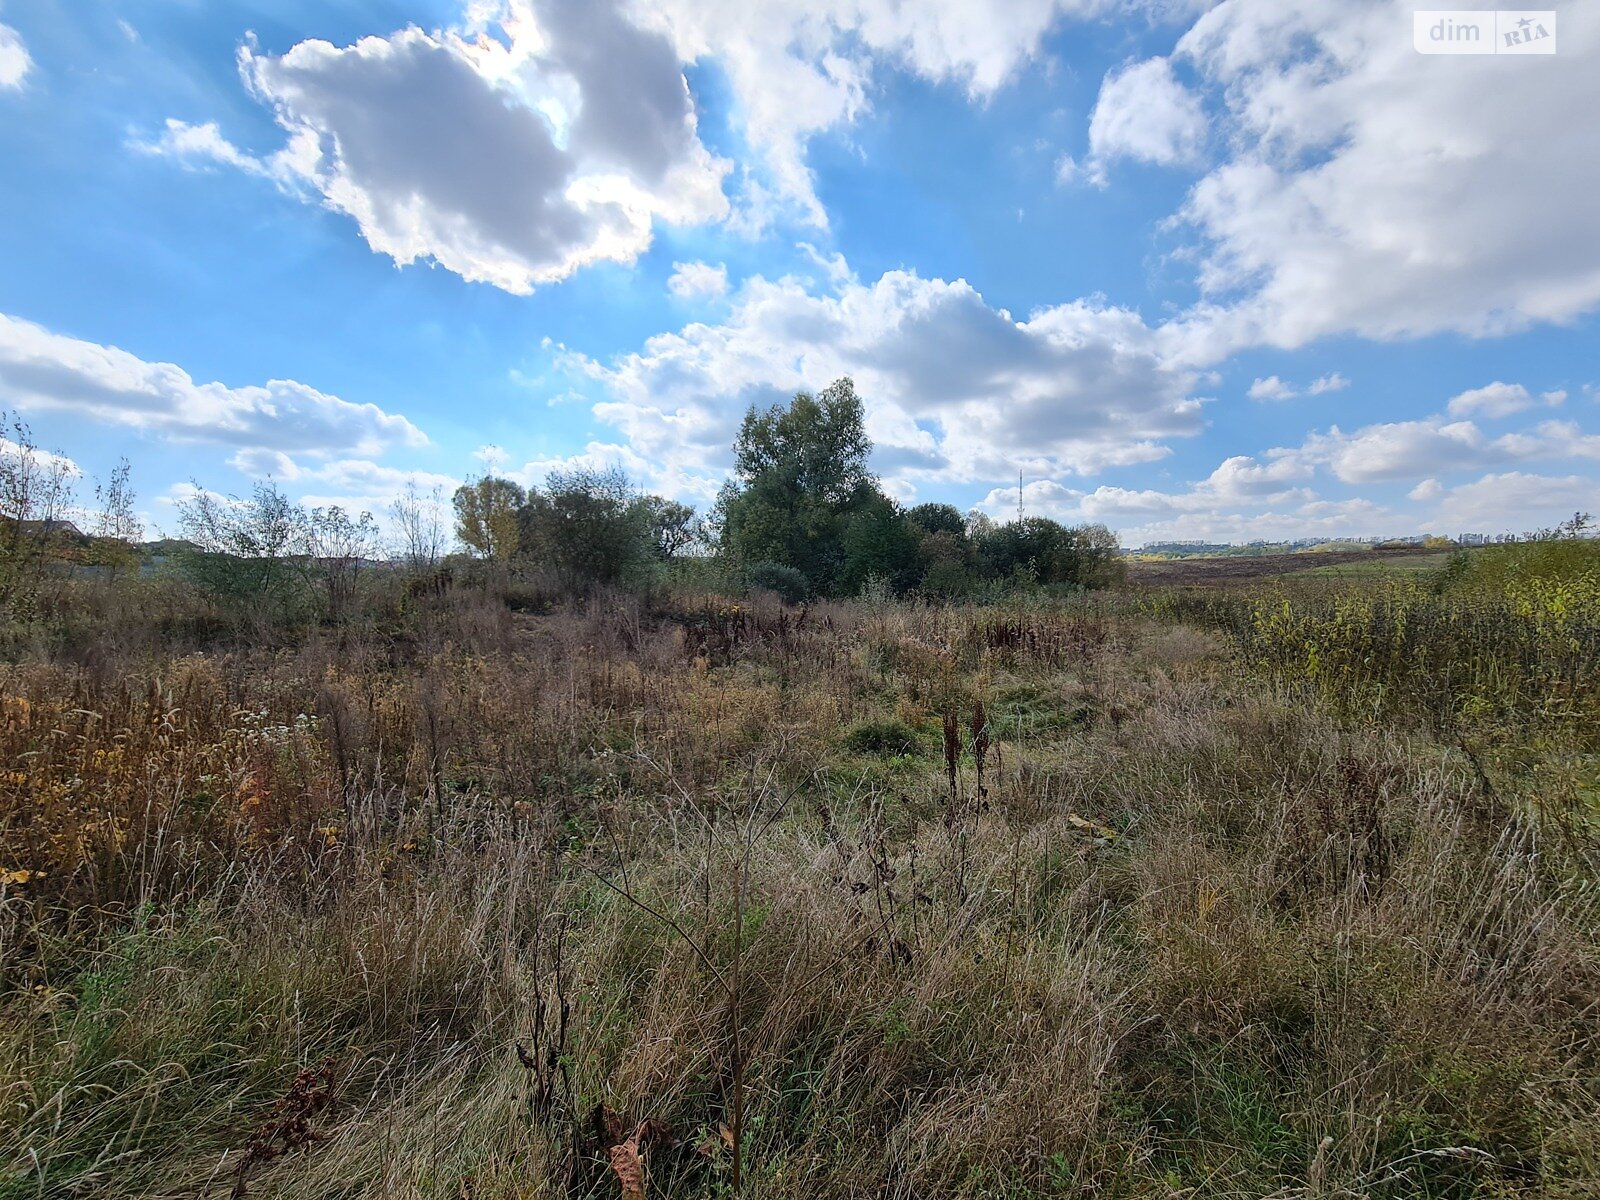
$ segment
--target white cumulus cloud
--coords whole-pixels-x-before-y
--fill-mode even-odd
[[[173,159],[188,167],[200,169],[221,165],[263,176],[275,174],[271,165],[243,151],[224,136],[216,122],[193,124],[169,117],[157,138],[132,138],[131,147],[141,153]]]
[[[1277,541],[1301,538],[1388,535],[1409,530],[1408,518],[1365,498],[1325,499],[1304,488],[1282,489],[1280,481],[1259,480],[1260,486],[1277,489],[1238,495],[1218,486],[1216,474],[1184,491],[1137,490],[1106,485],[1084,492],[1053,481],[1029,482],[1022,491],[1025,510],[1071,524],[1101,522],[1117,531],[1124,545],[1135,546],[1168,540],[1199,540],[1219,542]],[[993,490],[977,507],[997,519],[1008,519],[1017,509],[1017,492],[1015,487]],[[1274,469],[1245,458],[1245,470]]]
[[[1158,57],[1135,63],[1106,75],[1089,123],[1090,158],[1080,171],[1095,183],[1105,184],[1107,166],[1119,158],[1167,166],[1196,164],[1200,160],[1209,128],[1201,100],[1178,80],[1169,59]],[[1061,174],[1069,177],[1079,172],[1065,165]]]
[[[728,279],[726,267],[721,264],[715,266],[702,262],[674,263],[674,270],[668,281],[668,290],[680,298],[689,298],[699,296],[722,296],[728,289]]]
[[[1542,403],[1550,407],[1557,407],[1567,398],[1564,391],[1547,391],[1536,399],[1524,385],[1496,382],[1461,393],[1448,402],[1448,411],[1453,416],[1468,416],[1477,415],[1488,418],[1500,418],[1524,411]]]
[[[171,363],[149,362],[120,349],[58,334],[32,322],[0,314],[0,403],[20,409],[66,411],[87,419],[141,430],[179,442],[204,442],[292,454],[374,454],[392,446],[424,446],[428,440],[409,420],[370,404],[352,403],[291,380],[273,380],[261,385],[230,387],[218,382],[198,383],[183,369]]]
[[[1433,416],[1415,420],[1374,424],[1346,434],[1337,427],[1309,436],[1299,452],[1326,465],[1339,480],[1354,484],[1414,480],[1442,475],[1453,471],[1480,470],[1540,459],[1600,458],[1600,435],[1587,434],[1573,423],[1548,421],[1530,429],[1491,437],[1472,421]]]
[[[0,23],[0,90],[20,89],[32,66],[32,60],[19,33],[12,27]]]
[[[1071,522],[1100,521],[1118,530],[1127,544],[1176,539],[1235,541],[1311,537],[1386,536],[1427,531],[1510,533],[1553,524],[1577,509],[1593,509],[1600,483],[1580,475],[1541,476],[1515,469],[1530,463],[1600,462],[1600,437],[1573,422],[1545,421],[1511,432],[1491,436],[1474,423],[1439,414],[1415,420],[1374,424],[1346,432],[1336,427],[1308,435],[1300,445],[1227,458],[1208,475],[1177,490],[1102,485],[1085,491],[1048,478],[1028,483],[1022,496],[1026,509]],[[1017,510],[1017,490],[1012,486],[993,489],[979,507],[1002,520]],[[1399,485],[1412,505],[1391,507],[1382,497]]]
[[[1443,527],[1456,532],[1509,533],[1519,534],[1555,525],[1577,511],[1593,509],[1598,484],[1593,478],[1575,475],[1544,476],[1518,472],[1490,473],[1475,481],[1450,489],[1439,501],[1434,517]]]
[[[1299,394],[1293,386],[1283,381],[1280,377],[1275,375],[1267,377],[1255,379],[1248,391],[1249,397],[1254,400],[1263,401],[1280,401],[1295,397]]]
[[[989,304],[972,286],[895,270],[869,285],[851,278],[831,291],[814,292],[798,279],[750,279],[735,296],[727,320],[654,336],[638,352],[603,363],[572,357],[610,396],[594,406],[596,418],[622,432],[633,451],[660,466],[660,475],[688,494],[712,491],[729,463],[729,447],[747,405],[765,406],[850,375],[867,404],[868,429],[877,446],[875,465],[896,486],[928,481],[1007,479],[1021,469],[1032,475],[1053,477],[1160,459],[1168,453],[1167,439],[1193,436],[1203,427],[1194,378],[1164,362],[1151,329],[1133,311],[1084,300],[1039,310],[1022,319]]]
[[[1447,331],[1482,337],[1570,319],[1600,307],[1600,240],[1594,237],[1592,196],[1600,189],[1600,125],[1571,116],[1600,106],[1600,28],[1583,0],[1556,0],[1562,53],[1534,58],[1417,55],[1410,40],[1413,5],[1396,0],[1230,0],[1207,11],[1180,41],[1174,55],[1201,78],[1227,156],[1194,187],[1178,217],[1195,235],[1203,302],[1188,319],[1189,351],[1197,361],[1213,361],[1246,344],[1294,348],[1326,335],[1353,333],[1376,339],[1415,337]]]
[[[1299,397],[1303,392],[1295,385],[1287,382],[1276,375],[1255,379],[1248,391],[1249,398],[1260,401],[1280,401]],[[1350,382],[1340,373],[1334,372],[1314,380],[1304,388],[1304,395],[1318,396],[1342,390],[1350,386]]]
[[[1187,18],[1211,0],[1014,0],[989,6],[962,0],[780,0],[658,0],[646,18],[673,39],[684,62],[713,61],[725,73],[735,98],[741,130],[759,162],[747,167],[741,224],[755,229],[779,212],[818,226],[828,224],[805,156],[809,139],[825,130],[850,124],[869,111],[881,69],[897,68],[931,81],[954,84],[978,101],[993,95],[1039,54],[1044,36],[1062,20],[1136,19],[1142,22]]]
[[[240,69],[253,93],[271,107],[290,140],[271,160],[276,175],[298,179],[329,207],[353,217],[371,248],[402,264],[430,260],[464,277],[522,294],[599,261],[631,262],[650,245],[656,223],[693,224],[722,219],[728,211],[722,185],[728,164],[712,156],[699,139],[695,110],[674,47],[664,35],[635,26],[615,0],[510,0],[500,5],[474,4],[460,28],[429,33],[414,27],[386,37],[370,36],[343,47],[321,40],[302,41],[280,56],[243,48]],[[176,152],[233,162],[227,143],[205,126],[170,126],[164,140]]]

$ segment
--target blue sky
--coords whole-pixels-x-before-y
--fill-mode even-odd
[[[79,464],[83,497],[126,454],[150,526],[170,529],[188,487],[238,494],[266,475],[309,502],[384,511],[408,480],[447,491],[488,468],[534,483],[562,464],[620,464],[643,486],[705,505],[722,480],[743,409],[851,374],[866,400],[883,483],[896,496],[1015,513],[1019,471],[1029,511],[1110,524],[1128,541],[1515,531],[1549,524],[1599,499],[1600,130],[1576,117],[1600,103],[1600,15],[1575,0],[1558,7],[1556,55],[1433,57],[1413,51],[1411,7],[1380,0],[1019,0],[999,10],[965,0],[637,0],[232,0],[0,0],[0,407],[21,413],[41,444]]]

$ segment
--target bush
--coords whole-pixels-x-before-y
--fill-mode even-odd
[[[1244,659],[1255,670],[1281,682],[1304,686],[1342,712],[1389,721],[1408,717],[1453,739],[1464,732],[1497,740],[1507,736],[1594,753],[1600,739],[1600,574],[1477,576],[1476,570],[1448,582],[1443,593],[1412,580],[1374,588],[1302,594],[1270,593],[1252,601],[1240,638]]]
[[[532,489],[519,511],[521,549],[531,558],[558,571],[576,590],[598,585],[645,584],[655,559],[654,517],[650,506],[619,469],[601,470],[551,471],[544,490]]]
[[[860,723],[849,730],[844,739],[847,748],[857,753],[889,756],[894,755],[914,754],[918,749],[918,739],[915,730],[903,722],[895,720]]]
[[[805,574],[796,568],[772,562],[761,562],[751,565],[746,572],[747,586],[751,589],[762,589],[774,592],[787,603],[798,603],[806,599],[811,593],[811,585]]]

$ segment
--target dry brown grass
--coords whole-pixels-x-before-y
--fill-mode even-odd
[[[1587,1196],[1600,1186],[1600,943],[1591,845],[1510,790],[1492,791],[1453,748],[1346,720],[1254,688],[1214,635],[1091,610],[742,605],[688,598],[666,615],[626,599],[526,617],[472,595],[452,595],[396,635],[326,636],[274,649],[36,660],[3,668],[0,937],[0,1196],[226,1196],[261,1132],[291,1108],[297,1073],[328,1062],[327,1096],[245,1173],[251,1196],[543,1197],[621,1194],[609,1148],[648,1118],[666,1122],[675,1138],[641,1142],[649,1196],[729,1195],[737,1129],[742,1195],[768,1197]],[[847,732],[867,722],[894,722],[912,753],[850,750]],[[954,795],[943,752],[954,729]]]

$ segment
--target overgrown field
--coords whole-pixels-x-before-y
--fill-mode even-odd
[[[286,639],[203,636],[132,599],[101,609],[101,622],[148,620],[157,637],[78,636],[0,666],[0,1196],[521,1197],[1576,1197],[1600,1195],[1600,897],[1594,824],[1600,732],[1600,610],[1592,568],[1282,590],[1126,595],[988,607],[610,596],[517,612],[490,588],[414,590],[399,615]]]

